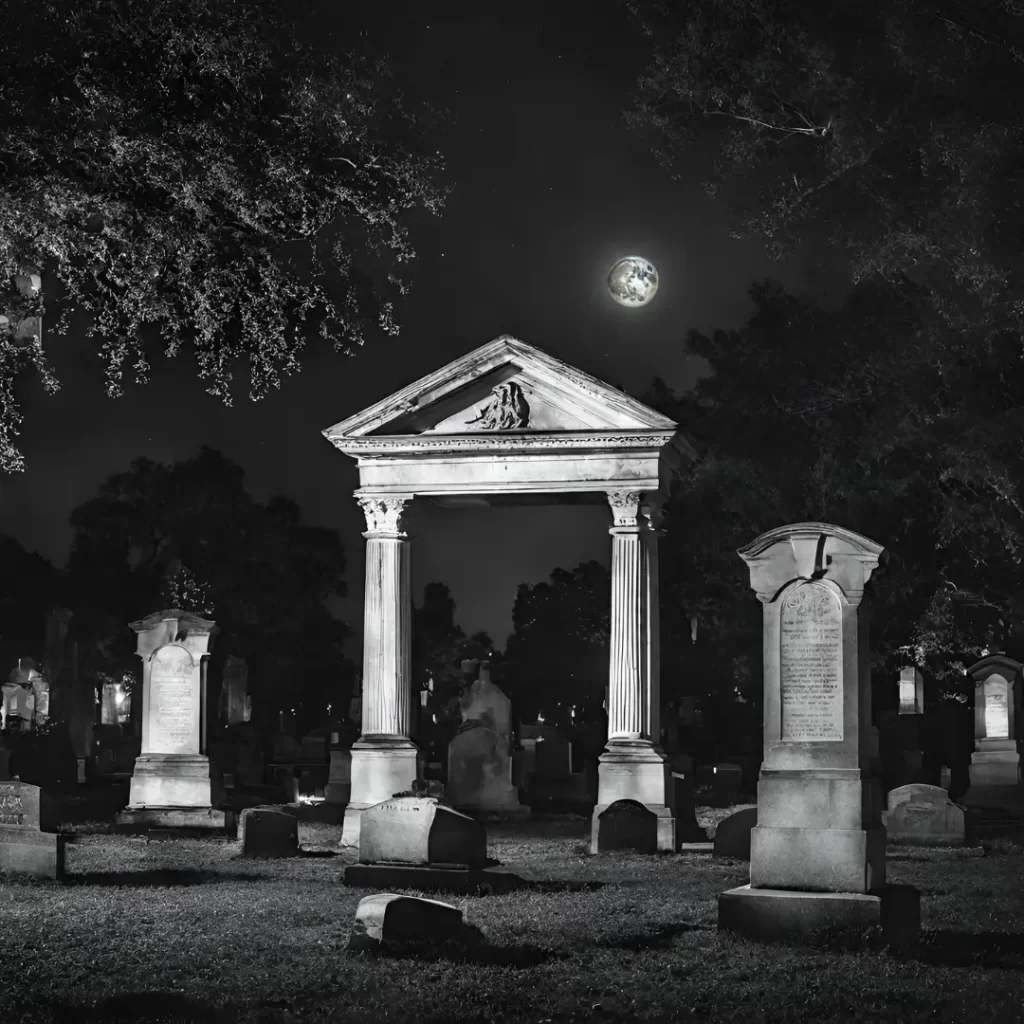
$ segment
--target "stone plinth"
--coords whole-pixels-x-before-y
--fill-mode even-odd
[[[923,784],[910,784],[890,791],[885,819],[888,842],[909,845],[962,845],[965,838],[965,816],[963,808],[952,802],[944,788]]]
[[[920,896],[918,890],[908,886],[885,886],[875,893],[805,892],[754,888],[748,885],[723,892],[719,897],[718,914],[719,929],[733,932],[752,939],[775,941],[817,942],[831,934],[847,931],[863,932],[871,928],[881,928],[884,940],[893,947],[912,947],[917,941],[920,930]]]
[[[882,803],[869,729],[871,719],[868,626],[865,590],[876,568],[887,559],[883,548],[866,538],[829,524],[804,523],[769,531],[738,552],[749,567],[752,586],[764,607],[764,756],[758,784],[757,825],[751,831],[750,886],[725,894],[720,902],[720,925],[752,934],[753,923],[777,914],[782,935],[784,918],[809,914],[819,922],[834,914],[837,927],[867,915],[881,920],[881,900],[885,887],[885,831],[881,819]],[[786,900],[764,897],[764,890],[786,890]],[[842,898],[818,899],[813,893],[837,894]]]
[[[136,827],[188,820],[196,822],[193,827],[226,828],[226,816],[216,813],[210,762],[206,752],[206,672],[209,644],[216,629],[215,623],[171,608],[130,624],[137,634],[137,653],[143,661],[141,750],[134,767],[128,806],[118,817],[118,824]]]

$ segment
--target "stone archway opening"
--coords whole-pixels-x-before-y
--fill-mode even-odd
[[[513,504],[567,501],[606,504],[611,515],[611,620],[607,743],[598,765],[598,800],[592,823],[592,851],[598,852],[598,816],[613,802],[626,799],[644,804],[657,818],[658,849],[677,849],[673,793],[668,764],[659,744],[658,542],[662,505],[671,480],[695,455],[676,423],[611,386],[509,336],[499,337],[323,432],[338,449],[357,460],[361,485],[354,494],[367,519],[361,736],[352,747],[352,797],[346,809],[343,842],[357,843],[361,811],[411,787],[420,773],[418,751],[411,738],[414,714],[411,673],[411,548],[407,517],[417,498],[444,504]]]

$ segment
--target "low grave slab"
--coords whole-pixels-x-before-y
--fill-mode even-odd
[[[433,900],[388,893],[381,893],[362,898],[357,908],[348,946],[350,950],[373,950],[389,944],[403,945],[441,942],[459,937],[463,928],[463,911],[448,904]]]
[[[16,781],[0,782],[0,872],[57,880],[63,876],[65,857],[65,837],[57,831],[57,818],[55,804],[39,787]]]

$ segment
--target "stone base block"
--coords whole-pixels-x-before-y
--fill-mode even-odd
[[[403,737],[365,737],[356,741],[351,750],[351,803],[361,807],[369,806],[390,798],[397,793],[410,791],[417,777],[418,748],[408,739]]]
[[[56,880],[63,878],[65,858],[65,837],[61,834],[12,829],[8,830],[0,829],[0,872]]]
[[[351,887],[402,888],[434,892],[453,892],[482,895],[502,893],[525,887],[529,883],[510,872],[499,869],[467,866],[443,867],[390,864],[354,864],[345,868],[344,884]]]
[[[461,807],[457,808],[463,813],[467,814],[480,821],[490,821],[494,822],[507,821],[521,821],[531,818],[531,809],[528,805],[516,804],[516,805],[498,809],[492,808]]]
[[[143,754],[136,758],[130,789],[129,808],[160,807],[205,808],[215,804],[209,759],[204,755]]]
[[[958,799],[958,803],[967,808],[999,809],[1004,810],[1010,814],[1024,817],[1024,785],[1014,783],[1003,785],[975,783],[972,778],[972,784],[965,794]]]
[[[656,848],[659,853],[665,852],[672,853],[677,851],[676,823],[672,807],[646,804],[647,809],[656,816]],[[601,841],[601,817],[611,804],[597,804],[593,811],[591,829],[591,854],[597,854],[606,850]]]
[[[143,831],[152,828],[219,830],[235,830],[235,815],[231,812],[212,808],[150,807],[127,807],[116,816],[116,823],[119,829],[126,831],[137,830]]]
[[[325,802],[340,805],[345,805],[350,801],[351,795],[351,783],[338,783],[328,782],[325,787],[324,794]]]
[[[720,893],[718,908],[718,928],[757,940],[812,942],[820,940],[826,933],[838,931],[858,931],[880,926],[885,943],[896,948],[912,947],[917,941],[920,931],[920,892],[909,886],[886,885],[875,894],[810,892],[789,890],[755,889],[748,885]]]
[[[758,825],[751,830],[751,884],[759,889],[812,890],[827,892],[874,892],[885,884],[885,831],[881,824],[864,829],[816,828],[784,828],[761,825],[759,808]]]

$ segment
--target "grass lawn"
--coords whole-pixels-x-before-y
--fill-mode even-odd
[[[489,897],[439,896],[458,907],[488,941],[477,949],[433,948],[414,957],[347,953],[346,945],[356,905],[369,890],[346,889],[340,879],[352,853],[278,861],[242,861],[238,843],[224,839],[149,840],[81,825],[68,851],[65,883],[0,880],[0,1024],[29,1021],[93,1024],[127,1021],[293,1022],[462,1022],[793,1021],[973,1021],[984,1024],[1024,1021],[1024,864],[1021,848],[1005,843],[987,850],[890,850],[889,879],[921,888],[925,941],[916,953],[899,956],[867,945],[855,949],[764,946],[716,933],[717,893],[746,881],[746,863],[713,861],[710,856],[587,855],[588,822],[578,818],[489,827],[491,853],[524,877],[566,885]],[[330,849],[339,836],[337,826],[301,825],[300,840],[310,848]]]

